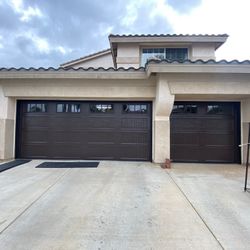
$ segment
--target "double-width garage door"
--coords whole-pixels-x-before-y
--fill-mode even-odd
[[[240,142],[239,137],[240,133],[239,126],[239,103],[219,102],[176,102],[173,108],[170,121],[171,123],[171,157],[174,161],[193,162],[214,162],[237,163],[240,161],[239,152],[239,146]]]
[[[17,139],[16,156],[22,158],[88,159],[127,160],[151,160],[151,102],[89,102],[67,101],[19,101],[18,106]]]

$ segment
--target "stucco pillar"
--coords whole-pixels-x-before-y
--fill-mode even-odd
[[[172,109],[174,101],[174,95],[171,94],[169,86],[167,79],[163,76],[159,76],[157,79],[156,92],[156,97],[154,105],[154,113],[153,117],[154,125],[154,136],[153,141],[154,139],[153,156],[153,161],[157,163],[163,163],[166,159],[170,159],[170,119],[169,119]]]
[[[5,97],[3,91],[2,87],[0,85],[0,160],[6,160],[14,158],[14,136],[15,118],[14,120],[15,114],[15,101],[14,99]]]
[[[248,139],[249,124],[250,122],[250,99],[246,99],[241,102],[241,143],[243,144],[247,143]],[[241,149],[241,155],[242,163],[245,163],[246,161],[246,148],[247,150],[246,146],[243,146]]]

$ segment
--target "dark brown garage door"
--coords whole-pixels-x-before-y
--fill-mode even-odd
[[[50,101],[19,101],[18,106],[17,141],[16,156],[20,158],[45,158],[68,159],[97,159],[120,160],[151,160],[151,103],[147,102],[94,102]]]
[[[237,163],[240,161],[238,143],[239,145],[239,137],[240,133],[239,128],[239,103],[222,103],[184,102],[175,102],[171,116],[171,159],[175,161],[192,162],[214,162]]]

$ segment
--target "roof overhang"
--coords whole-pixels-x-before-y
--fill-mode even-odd
[[[184,73],[195,73],[199,74],[203,73],[210,74],[250,74],[250,61],[244,61],[240,62],[235,60],[229,62],[224,60],[220,61],[216,61],[212,60],[204,61],[200,60],[194,61],[187,60],[183,62],[173,61],[170,62],[166,60],[159,61],[157,60],[150,60],[146,65],[146,72],[149,77],[151,74],[160,73],[179,73],[177,74]]]
[[[34,68],[18,68],[20,69],[12,68],[0,68],[0,80],[9,79],[33,79],[35,82],[35,79],[119,79],[146,79],[153,75],[160,74],[179,74],[183,73],[188,74],[237,74],[248,75],[250,78],[250,61],[247,60],[240,62],[236,60],[230,61],[223,60],[219,61],[211,60],[206,61],[200,60],[193,61],[187,60],[183,62],[178,61],[158,60],[150,60],[145,67],[135,68],[110,68],[106,69],[102,68],[76,68],[78,69],[70,68],[41,68],[36,69]]]

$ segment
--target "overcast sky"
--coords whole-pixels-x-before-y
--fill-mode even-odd
[[[238,60],[250,59],[250,34],[249,30],[250,18],[250,0],[124,0],[0,0],[0,67],[47,67],[52,66],[57,67],[62,63],[109,47],[108,38],[109,33],[118,34],[163,34],[171,33],[184,34],[229,34],[229,39],[217,52],[217,59]]]

